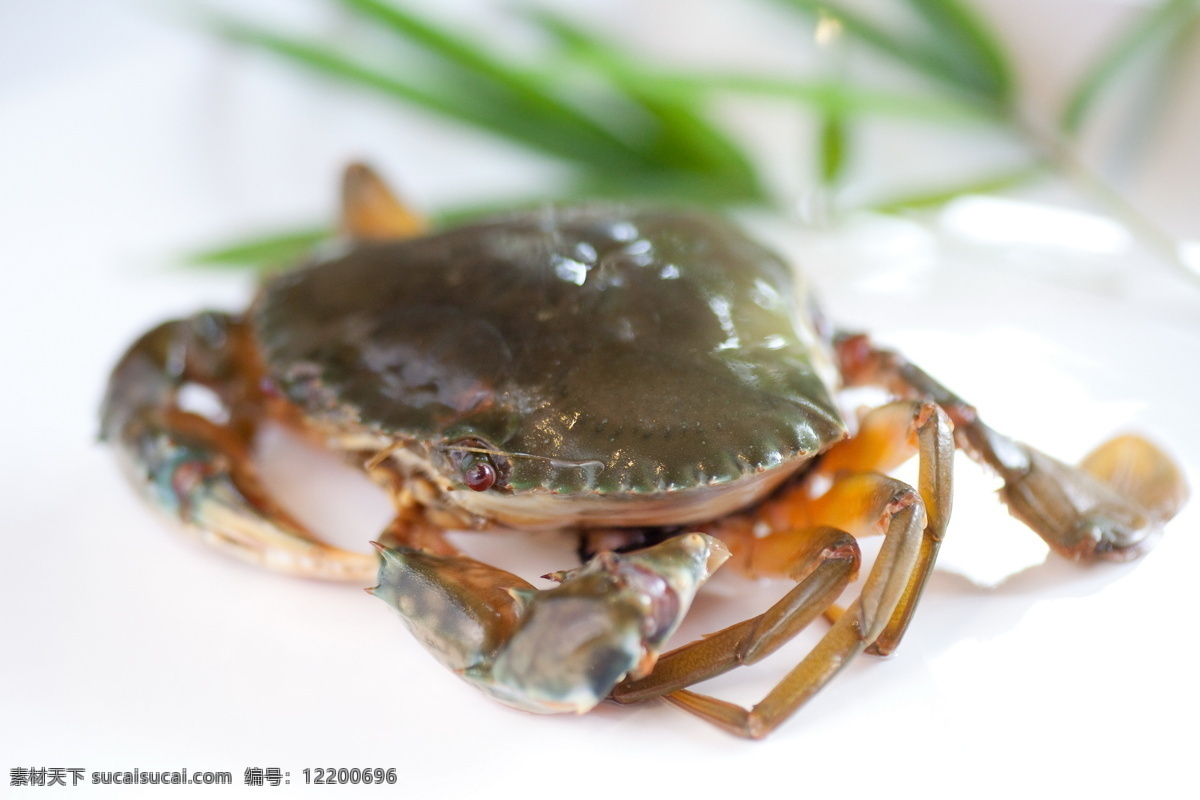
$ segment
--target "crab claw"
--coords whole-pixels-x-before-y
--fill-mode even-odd
[[[396,607],[419,639],[441,660],[482,691],[511,706],[536,713],[586,712],[608,696],[625,676],[642,677],[652,669],[663,646],[684,618],[698,589],[730,554],[723,543],[706,535],[695,533],[676,537],[642,551],[622,555],[602,553],[580,568],[563,574],[561,586],[535,592],[520,579],[463,557],[444,557],[405,549],[385,551],[376,594]],[[496,606],[498,593],[507,598]]]

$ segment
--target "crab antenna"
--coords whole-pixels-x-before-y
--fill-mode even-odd
[[[343,234],[357,240],[390,240],[411,238],[422,233],[427,227],[424,219],[402,203],[373,169],[362,163],[352,163],[345,170],[342,183],[342,202],[340,229]]]

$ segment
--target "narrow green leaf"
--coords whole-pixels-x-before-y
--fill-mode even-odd
[[[261,236],[190,255],[186,262],[194,265],[220,267],[252,267],[265,270],[298,263],[316,246],[332,237],[332,229],[314,227]]]
[[[1200,0],[1165,0],[1141,15],[1115,39],[1081,79],[1064,107],[1060,121],[1060,128],[1070,136],[1077,133],[1099,97],[1128,65],[1144,53],[1158,46],[1165,46],[1175,33],[1186,28],[1188,21],[1195,18],[1200,11]]]
[[[439,114],[476,126],[489,125],[475,110],[461,108],[441,94],[398,79],[373,68],[355,62],[334,50],[320,45],[279,35],[249,26],[227,23],[221,27],[227,38],[263,48],[325,74],[381,91]]]
[[[534,117],[544,125],[557,127],[563,134],[594,141],[593,150],[610,149],[624,161],[633,162],[646,159],[646,154],[638,147],[639,143],[622,137],[547,90],[544,83],[532,79],[528,70],[518,69],[489,54],[486,46],[457,35],[404,8],[398,4],[376,0],[336,0],[349,8],[380,23],[394,34],[409,42],[421,47],[459,68],[471,71],[508,95],[505,99],[514,112]]]
[[[991,100],[999,106],[1006,106],[1011,102],[1014,84],[1012,71],[1000,40],[973,8],[958,0],[908,0],[909,5],[925,20],[938,43],[944,59],[957,68],[958,79],[971,85],[976,93]]]
[[[832,114],[822,117],[818,139],[819,153],[818,162],[821,182],[827,187],[833,186],[842,178],[846,167],[848,148],[848,135],[844,117],[839,114]]]
[[[405,80],[357,62],[327,47],[274,34],[246,26],[228,24],[223,27],[228,37],[269,50],[330,76],[381,92],[434,113],[483,130],[534,150],[575,163],[622,171],[633,171],[646,168],[648,162],[641,156],[592,137],[576,135],[577,131],[558,125],[554,121],[512,106],[476,87],[471,91],[460,85],[418,85],[419,76]]]
[[[901,97],[891,92],[870,92],[845,85],[840,81],[806,82],[770,77],[735,75],[668,74],[641,62],[556,15],[545,12],[533,12],[533,18],[563,46],[574,64],[584,63],[622,88],[632,98],[653,114],[670,132],[663,140],[680,153],[702,151],[702,133],[718,148],[729,146],[721,133],[706,124],[696,109],[715,92],[724,91],[805,101],[827,116],[820,139],[819,164],[824,179],[831,183],[837,180],[845,169],[847,152],[847,115],[863,111],[914,117],[960,120],[992,116],[991,105],[973,105],[936,98]],[[670,199],[689,197],[680,192],[686,189],[697,203],[711,203],[712,192],[674,176],[646,175],[625,177],[627,191]],[[594,195],[606,191],[606,181],[591,180],[588,187]]]
[[[818,179],[823,189],[822,205],[831,207],[834,203],[835,188],[848,167],[848,120],[845,105],[833,104],[819,113],[816,141],[816,162]],[[844,37],[822,33],[822,26],[838,25],[832,17],[823,17],[817,24],[817,41],[821,44],[823,56],[822,73],[839,85],[845,85],[847,74],[847,60],[850,50]]]
[[[1026,185],[1046,175],[1045,167],[1037,165],[1030,165],[976,178],[959,184],[930,189],[872,204],[868,208],[883,213],[894,213],[923,210],[939,207],[957,198],[969,195],[998,193]]]
[[[1126,148],[1131,154],[1148,140],[1153,129],[1162,119],[1180,89],[1185,87],[1186,83],[1181,81],[1184,64],[1200,49],[1200,8],[1167,36],[1167,40],[1159,52],[1150,54],[1136,79],[1140,81],[1144,91],[1137,93],[1126,121],[1129,132]]]
[[[616,176],[597,172],[582,176],[581,180],[573,186],[567,197],[572,198],[604,199],[622,202],[633,200],[649,203],[664,203],[672,205],[718,208],[740,205],[762,205],[762,198],[731,192],[729,187],[707,175],[675,171],[671,172],[648,172],[635,175]]]
[[[703,98],[658,91],[655,82],[646,78],[654,72],[653,67],[637,60],[620,48],[548,11],[533,11],[529,17],[545,31],[554,36],[576,63],[589,67],[604,78],[623,100],[638,107],[651,123],[646,146],[654,154],[656,162],[667,169],[706,175],[721,185],[732,200],[762,200],[764,196],[749,158],[732,140],[706,118],[701,108]]]
[[[974,75],[962,73],[959,65],[934,43],[920,38],[902,36],[876,23],[835,0],[774,0],[772,1],[811,18],[824,16],[836,19],[846,34],[917,73],[953,89],[976,102],[983,101],[993,105],[997,102],[995,92],[983,91]]]
[[[944,65],[938,58],[913,42],[903,39],[835,0],[773,0],[778,3],[811,18],[828,17],[836,19],[846,33],[855,37],[864,43],[920,72],[933,77],[942,78]]]
[[[720,186],[701,176],[672,173],[645,173],[630,180],[597,172],[586,174],[572,187],[563,193],[478,202],[439,209],[430,214],[432,228],[436,230],[516,209],[540,207],[568,202],[600,199],[625,200],[632,198],[702,206],[726,206],[730,199]],[[312,227],[265,233],[185,256],[185,263],[192,267],[244,270],[268,272],[300,265],[318,246],[336,237],[332,227]]]
[[[723,92],[802,102],[815,110],[826,113],[867,114],[940,123],[947,122],[996,122],[995,109],[989,105],[947,99],[942,97],[915,95],[861,88],[833,80],[800,80],[761,75],[699,72],[684,74],[663,73],[643,76],[644,81],[660,93],[675,93],[685,97]]]

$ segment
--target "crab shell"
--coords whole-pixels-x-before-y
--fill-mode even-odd
[[[386,451],[407,476],[419,475],[438,488],[438,503],[474,527],[493,523],[530,529],[609,525],[679,525],[715,518],[760,499],[806,461],[847,434],[828,387],[833,375],[825,343],[814,328],[809,299],[786,264],[727,222],[701,213],[587,207],[519,212],[415,239],[357,245],[340,256],[276,277],[265,285],[250,314],[268,382],[342,449]]]

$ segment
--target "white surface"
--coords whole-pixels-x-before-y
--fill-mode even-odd
[[[477,187],[535,186],[552,173],[524,156],[330,87],[218,45],[155,16],[156,6],[58,1],[9,5],[0,14],[0,223],[5,290],[0,291],[0,417],[7,421],[0,458],[0,610],[5,645],[0,664],[0,768],[37,767],[231,771],[235,788],[153,790],[155,796],[344,796],[344,790],[299,785],[306,767],[396,767],[399,785],[359,787],[354,794],[375,797],[661,796],[874,796],[918,791],[927,796],[1175,796],[1191,783],[1197,713],[1194,564],[1200,563],[1199,503],[1186,508],[1157,549],[1137,564],[1084,568],[1041,556],[1040,544],[994,508],[983,479],[964,469],[945,561],[907,638],[895,658],[857,663],[765,743],[739,742],[664,705],[601,708],[583,718],[538,718],[497,707],[439,668],[382,604],[358,590],[272,577],[212,555],[169,530],[136,502],[104,448],[95,444],[96,410],[106,373],[127,342],[153,322],[205,306],[239,308],[250,291],[246,278],[170,268],[179,252],[265,227],[328,216],[337,167],[351,156],[371,156],[423,203],[466,197]],[[1003,243],[979,235],[978,219],[959,205],[928,227],[892,220],[862,220],[820,237],[770,226],[807,263],[835,319],[870,329],[978,404],[992,424],[1071,460],[1114,431],[1135,427],[1170,445],[1197,486],[1200,295],[1119,236],[1074,244],[1013,233]],[[277,474],[297,503],[339,495],[343,506],[306,509],[348,542],[368,538],[386,511],[382,501],[356,481],[326,467],[312,476]],[[727,675],[713,691],[754,702],[786,665],[776,658],[758,670]],[[569,563],[569,545],[542,537],[520,547],[545,547],[523,561],[543,570]],[[257,766],[290,771],[288,789],[241,787],[243,770]],[[726,578],[697,611],[718,615],[740,583]],[[1169,206],[1175,231],[1196,235],[1195,203]],[[79,787],[70,796],[129,796],[141,791]],[[983,589],[957,574],[966,569],[1000,585]],[[632,19],[639,4],[616,4],[617,19]],[[662,2],[644,12],[665,18]]]

